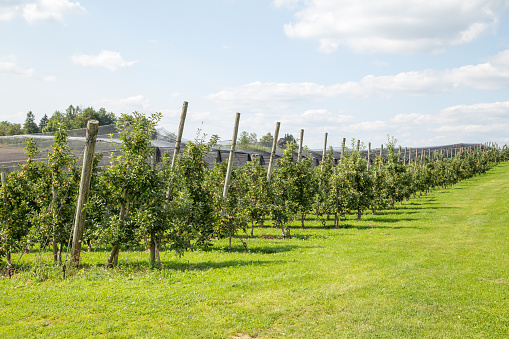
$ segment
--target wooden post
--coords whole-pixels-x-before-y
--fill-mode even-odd
[[[184,126],[187,113],[188,103],[187,101],[184,101],[180,119],[176,142],[170,169],[172,170],[174,166],[177,157],[180,152],[182,135],[183,133]],[[171,179],[166,192],[166,197],[164,205],[164,210],[167,211],[169,207],[169,203],[171,191],[172,181],[171,183]]]
[[[404,156],[404,165],[408,164],[407,163],[407,158],[406,160],[407,156],[407,147],[405,147]]]
[[[298,163],[301,159],[302,155],[303,141],[304,133],[304,129],[301,129],[300,134],[299,144],[298,155],[297,161]]]
[[[408,164],[410,164],[411,163],[412,151],[411,147],[410,146],[409,151]]]
[[[379,170],[381,167],[382,162],[383,164],[383,144],[381,144],[380,153],[381,162],[379,164]]]
[[[341,163],[343,160],[343,156],[344,158],[345,152],[346,138],[343,138],[342,142],[341,151]]]
[[[75,220],[71,253],[71,262],[79,266],[80,259],[81,243],[83,235],[86,212],[84,206],[88,200],[93,161],[99,124],[98,120],[89,120],[87,124],[86,137],[86,141],[83,160],[83,164],[78,198],[75,216]]]
[[[326,131],[324,138],[324,144],[322,154],[322,162],[324,162],[326,158],[327,142],[328,137],[328,133]],[[323,164],[322,167],[323,169]]]
[[[182,135],[186,117],[188,105],[188,101],[184,101],[180,120],[175,147],[171,165],[171,168],[173,168],[175,161],[175,160],[177,156],[180,152]]]
[[[371,146],[371,142],[369,142],[368,145],[367,161],[367,170],[369,171],[370,164],[370,160]]]
[[[237,112],[236,115],[233,134],[231,147],[230,151],[226,176],[224,186],[223,195],[223,199],[226,200],[227,198],[229,185],[231,177],[231,174],[234,158],[236,144],[238,132],[239,123],[240,119],[240,113]]]
[[[273,163],[275,157],[277,142],[279,131],[280,126],[280,122],[277,122],[276,125],[273,142],[272,149],[270,157],[268,169],[267,174],[267,182],[270,182],[272,169]]]

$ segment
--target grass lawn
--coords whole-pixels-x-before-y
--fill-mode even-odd
[[[149,271],[149,252],[120,252],[119,268],[107,270],[101,268],[110,252],[100,251],[81,254],[86,269],[69,272],[64,280],[60,269],[37,266],[33,270],[16,274],[10,281],[8,277],[0,278],[0,338],[96,337],[113,338],[147,337],[164,338],[406,338],[508,338],[509,332],[509,163],[504,163],[485,174],[471,179],[446,190],[439,190],[404,203],[395,210],[365,215],[360,223],[350,216],[341,229],[332,229],[333,219],[325,227],[311,216],[305,229],[301,229],[299,219],[292,229],[292,239],[278,239],[280,230],[268,227],[255,229],[255,237],[244,236],[250,251],[246,253],[239,239],[234,239],[234,253],[226,252],[227,240],[217,242],[212,250],[190,252],[179,258],[170,252],[161,253],[164,269]],[[21,261],[32,265],[39,257],[38,252],[24,255]],[[50,263],[50,252],[42,254],[40,263]]]

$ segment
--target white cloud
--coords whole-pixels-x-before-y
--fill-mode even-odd
[[[57,80],[55,76],[46,76],[45,78],[44,76],[44,81],[49,82],[56,82],[56,80]]]
[[[18,65],[16,57],[12,55],[1,58],[0,59],[0,73],[19,75],[21,76],[30,77],[34,75],[34,69],[32,68],[25,68],[19,65]]]
[[[71,59],[74,64],[78,64],[87,67],[103,67],[111,71],[115,71],[121,68],[126,68],[132,66],[139,61],[125,61],[119,53],[111,51],[103,50],[97,55],[88,55],[84,54],[71,56]]]
[[[21,0],[13,0],[0,4],[0,20],[7,21],[12,19],[18,16],[22,16],[28,23],[33,24],[46,21],[55,21],[64,22],[64,16],[73,15],[86,14],[87,12],[85,8],[78,2],[66,0],[39,0],[35,1]]]
[[[341,46],[345,46],[359,53],[390,53],[407,54],[421,52],[440,52],[452,46],[471,42],[480,36],[497,28],[499,18],[509,7],[509,2],[498,0],[451,0],[433,1],[411,0],[389,0],[385,1],[373,0],[308,0],[304,1],[286,0],[273,0],[276,6],[293,8],[299,3],[305,7],[295,14],[296,22],[284,25],[284,32],[291,38],[310,39],[319,41],[319,51],[330,54]]]
[[[383,61],[379,60],[375,60],[372,64],[375,66],[380,67],[386,67],[390,65],[388,62]]]
[[[279,119],[281,123],[286,124],[303,125],[325,125],[327,126],[341,124],[349,124],[355,121],[355,119],[353,116],[339,113],[334,113],[329,111],[325,109],[311,109],[305,111],[301,114],[288,114],[283,116]]]
[[[8,21],[16,17],[20,12],[21,8],[19,5],[15,5],[9,4],[9,2],[5,3],[0,3],[0,21]]]
[[[301,0],[274,0],[274,2],[273,2],[276,7],[287,7],[292,8],[296,6]]]
[[[499,140],[503,140],[506,136],[509,125],[509,101],[504,102],[482,103],[467,105],[459,105],[448,107],[434,114],[420,114],[416,113],[406,114],[399,114],[390,119],[390,125],[395,127],[399,131],[412,131],[411,135],[428,134],[438,144],[446,142],[450,143],[467,142],[481,142]],[[430,145],[430,140],[427,140],[427,144]],[[426,141],[421,144],[425,145]]]
[[[438,71],[434,70],[427,70],[404,72],[393,75],[381,76],[368,75],[357,81],[346,82],[329,85],[323,85],[310,82],[297,83],[253,82],[236,87],[228,88],[208,96],[209,100],[217,102],[223,105],[228,104],[234,104],[238,107],[253,107],[253,105],[262,105],[278,103],[282,105],[288,105],[293,102],[335,97],[364,99],[373,95],[378,95],[382,97],[389,97],[396,94],[400,94],[412,96],[420,96],[438,94],[459,90],[463,88],[469,88],[482,90],[499,89],[509,86],[509,50],[505,50],[492,57],[486,58],[486,62],[474,65],[467,65],[452,69]]]
[[[115,100],[113,99],[104,99],[94,102],[92,106],[103,107],[108,111],[111,111],[117,113],[130,113],[135,111],[144,112],[151,110],[150,108],[151,104],[151,100],[143,95],[138,95],[120,99]]]

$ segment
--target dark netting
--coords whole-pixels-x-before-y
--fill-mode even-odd
[[[9,172],[18,169],[18,165],[26,160],[24,146],[26,137],[33,137],[40,152],[36,160],[45,161],[53,143],[53,133],[36,134],[0,137],[0,171]],[[109,164],[111,155],[118,154],[121,144],[116,126],[112,124],[99,127],[96,146],[96,153],[103,153],[103,158],[99,165],[104,166]],[[272,147],[265,144],[257,143],[247,145],[237,144],[233,160],[235,166],[243,166],[248,161],[257,161],[264,166],[268,166]],[[170,132],[162,128],[157,128],[150,141],[155,149],[155,160],[160,161],[165,154],[173,155],[176,139],[176,133]],[[462,148],[475,147],[479,144],[455,144],[443,146],[407,148],[406,160],[420,158],[423,151],[425,156],[441,152],[459,152]],[[205,160],[211,168],[215,162],[228,162],[231,145],[231,140],[219,142],[207,155]],[[68,130],[69,139],[68,144],[80,163],[83,153],[86,133],[86,129]],[[322,150],[305,150],[302,158],[311,158],[313,165],[318,166],[322,158]],[[333,155],[334,163],[338,162],[341,157],[341,148],[333,148]],[[380,154],[380,149],[372,149],[369,157],[371,164]],[[277,146],[275,158],[280,159],[285,149]],[[405,150],[404,146],[401,150],[400,160],[403,161]],[[361,153],[363,157],[367,157],[368,152],[365,148]],[[183,139],[181,151],[189,141]],[[385,159],[387,151],[384,147],[382,154]],[[293,156],[297,160],[297,153]]]

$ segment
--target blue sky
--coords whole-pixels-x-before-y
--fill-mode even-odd
[[[171,131],[176,131],[183,101],[190,102],[184,137],[193,140],[199,128],[208,135],[217,134],[223,139],[231,139],[235,112],[241,112],[240,131],[256,132],[259,137],[274,130],[276,121],[281,121],[281,132],[298,136],[301,128],[305,130],[304,143],[313,148],[322,148],[324,132],[329,132],[329,145],[339,146],[343,137],[359,139],[377,146],[387,141],[387,134],[394,135],[402,146],[432,146],[463,142],[488,142],[509,143],[509,0],[385,0],[250,0],[127,1],[0,0],[0,120],[23,123],[28,111],[33,111],[38,121],[45,113],[50,116],[56,110],[64,111],[70,104],[105,109],[116,113],[137,111],[146,113],[163,112],[161,126]]]

